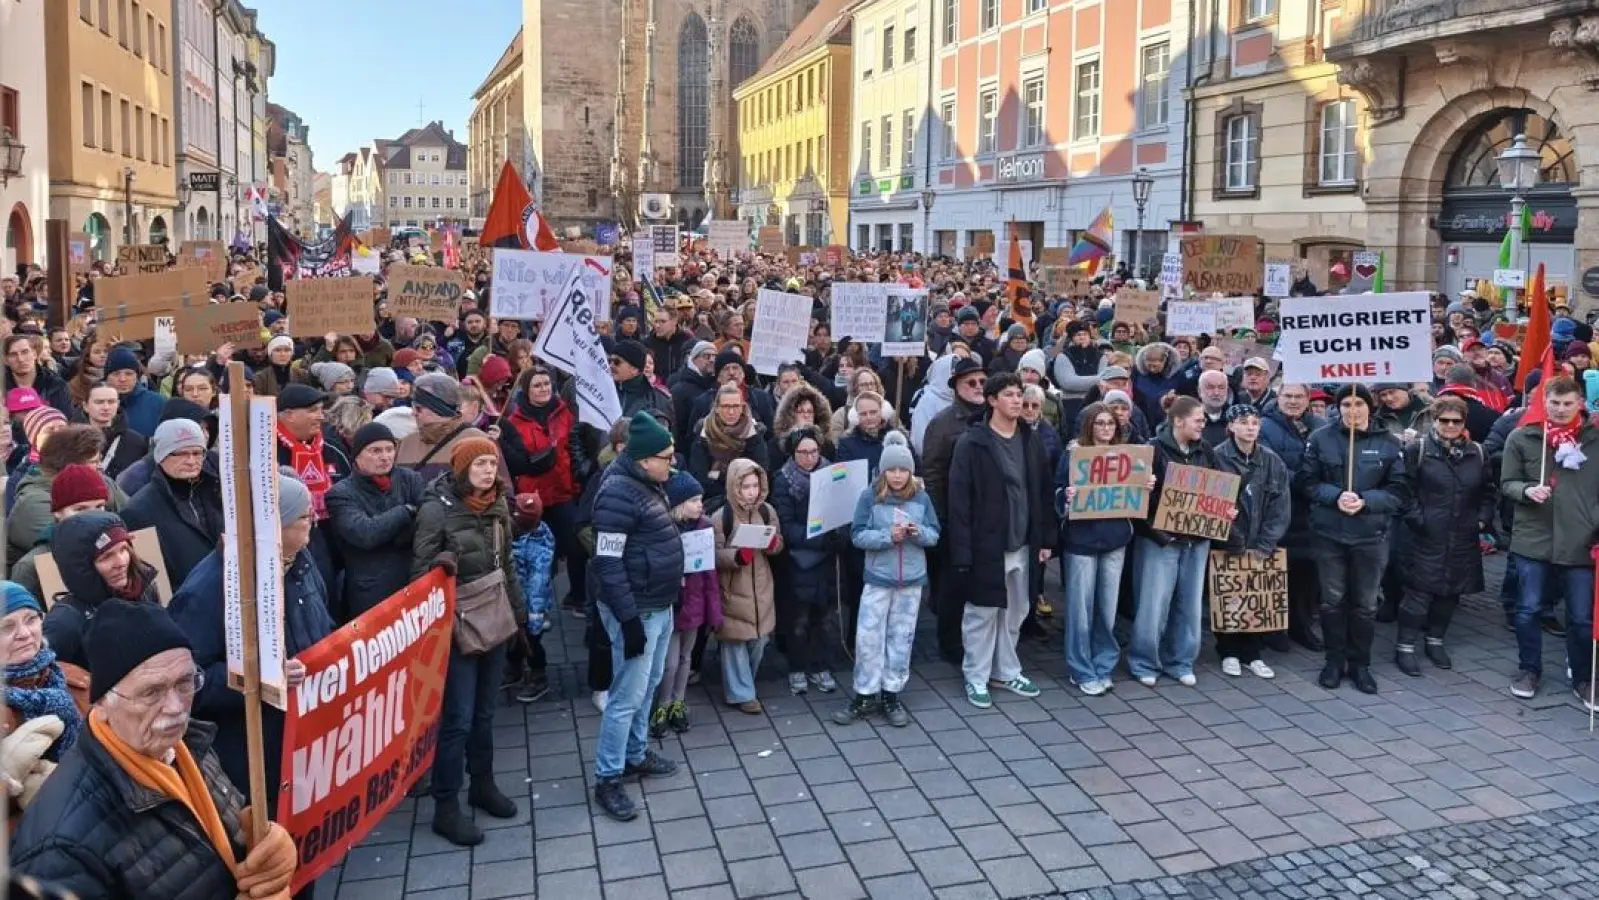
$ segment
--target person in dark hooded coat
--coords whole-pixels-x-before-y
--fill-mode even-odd
[[[422,476],[410,468],[395,466],[396,442],[392,434],[382,423],[369,423],[357,431],[352,442],[355,471],[327,493],[328,530],[341,552],[344,563],[343,614],[353,620],[405,586],[409,581],[416,513],[428,487]]]
[[[789,685],[792,693],[803,694],[812,683],[825,693],[837,689],[828,667],[829,658],[826,641],[828,612],[837,605],[838,593],[835,559],[848,544],[848,530],[841,528],[811,536],[808,525],[811,473],[832,464],[823,454],[820,430],[815,425],[803,425],[789,431],[782,441],[787,460],[773,476],[771,496],[787,551],[778,559],[775,598],[780,631],[785,639],[785,654],[789,662]]]
[[[170,584],[180,584],[203,558],[214,550],[224,527],[221,481],[214,462],[206,453],[206,437],[199,424],[180,419],[161,423],[152,438],[152,456],[158,465],[150,481],[128,503],[122,514],[129,529],[135,531],[148,527],[156,528]]]
[[[88,668],[84,639],[100,606],[111,598],[159,603],[154,567],[142,561],[133,550],[131,533],[119,516],[108,512],[85,512],[62,521],[55,527],[52,545],[66,593],[57,596],[43,623],[44,637],[60,661]]]

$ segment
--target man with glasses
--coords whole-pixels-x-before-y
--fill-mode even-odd
[[[74,896],[198,900],[220,897],[285,895],[296,869],[297,854],[292,838],[281,825],[273,824],[252,842],[245,800],[224,773],[212,745],[218,727],[190,719],[192,702],[204,681],[185,635],[157,604],[111,600],[101,608],[97,625],[88,640],[91,709],[87,727],[37,794],[11,844],[11,868]]]
[[[953,402],[929,422],[922,441],[925,485],[940,522],[949,522],[948,483],[956,443],[971,421],[985,410],[984,388],[987,378],[981,363],[972,358],[959,358],[952,367],[948,385],[954,393]],[[943,577],[947,550],[941,547],[938,552],[930,555],[931,588],[938,625],[937,631],[940,656],[958,666],[963,657],[961,626],[964,604],[957,591],[950,589]]]
[[[207,460],[206,434],[200,425],[187,419],[174,419],[163,423],[156,429],[151,445],[152,458],[157,467],[151,479],[128,503],[121,515],[131,532],[151,526],[156,529],[170,582],[179,585],[207,554],[215,549],[217,536],[224,531],[223,506],[220,477],[215,463]]]
[[[1314,652],[1321,652],[1324,646],[1319,618],[1319,583],[1311,548],[1313,537],[1309,525],[1310,499],[1300,491],[1293,491],[1291,499],[1291,518],[1280,545],[1288,551],[1289,638]],[[1310,393],[1304,384],[1286,383],[1279,386],[1276,404],[1261,414],[1259,442],[1281,457],[1292,477],[1300,469],[1308,436],[1325,423],[1310,411]],[[1279,644],[1272,649],[1287,650]]]

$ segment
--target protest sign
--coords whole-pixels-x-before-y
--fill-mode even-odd
[[[286,786],[279,794],[276,819],[293,838],[299,861],[290,890],[297,892],[336,865],[382,821],[431,768],[438,739],[454,619],[455,581],[438,569],[434,569],[295,657],[306,667],[304,681],[293,689],[283,731],[281,774]]]
[[[881,283],[835,282],[831,286],[831,322],[833,334],[864,343],[877,343],[883,340],[887,315],[887,285]]]
[[[784,253],[786,242],[782,229],[777,226],[760,226],[758,233],[758,249],[760,253],[776,255]]]
[[[534,343],[535,357],[573,376],[573,396],[578,406],[579,420],[603,431],[609,429],[622,412],[606,353],[595,327],[596,320],[606,315],[598,310],[603,299],[608,301],[611,291],[610,257],[568,257],[579,262],[568,267],[566,282],[552,295],[547,315]],[[541,256],[558,256],[562,254],[535,254]]]
[[[657,268],[674,267],[680,265],[679,252],[679,233],[677,225],[649,225],[652,245],[654,264]]]
[[[220,282],[226,277],[228,258],[226,245],[220,241],[187,241],[182,244],[178,257],[178,266],[199,266],[207,272],[207,277],[213,282]]]
[[[810,474],[810,492],[807,513],[807,537],[812,537],[852,523],[856,502],[869,483],[869,464],[867,460],[859,459],[819,468]]]
[[[974,244],[973,245],[979,253],[991,255],[995,255],[996,241],[993,231],[981,231],[973,235]]]
[[[1293,263],[1288,260],[1268,259],[1265,264],[1263,281],[1264,285],[1263,292],[1268,298],[1285,298],[1291,293]]]
[[[1286,298],[1279,302],[1280,337],[1277,345],[1287,381],[1297,383],[1379,382],[1424,382],[1432,380],[1430,297],[1425,291],[1403,293]]]
[[[386,249],[392,242],[392,236],[391,229],[384,227],[373,227],[370,231],[371,241],[371,245],[380,249]]]
[[[455,322],[465,285],[462,275],[454,270],[439,267],[396,264],[390,266],[387,279],[389,308],[394,317],[411,316],[424,322],[433,321]]]
[[[369,247],[361,246],[352,250],[350,259],[352,272],[359,275],[377,275],[381,273],[382,261],[380,255]]]
[[[329,333],[340,335],[368,335],[374,331],[374,289],[372,280],[361,275],[343,278],[297,279],[285,282],[285,294],[291,334],[296,337],[320,338]]]
[[[93,242],[89,235],[79,232],[73,232],[68,234],[68,258],[71,271],[75,274],[82,274],[88,272],[93,263],[92,252]]]
[[[168,270],[166,245],[154,244],[123,245],[118,249],[117,261],[124,274],[146,274],[162,272]]]
[[[758,291],[755,317],[750,338],[750,363],[759,374],[774,376],[782,363],[801,358],[809,336],[810,315],[813,301],[810,297],[765,289]]]
[[[1235,506],[1241,479],[1237,475],[1203,467],[1168,463],[1164,474],[1160,496],[1153,527],[1160,531],[1215,540],[1225,540],[1230,533],[1231,521],[1227,515]]]
[[[1156,292],[1139,290],[1135,288],[1123,287],[1118,290],[1115,296],[1115,321],[1141,326],[1159,317],[1160,297]]]
[[[209,282],[204,271],[198,268],[164,269],[155,273],[126,275],[96,279],[94,283],[98,326],[99,333],[117,340],[144,340],[154,337],[154,317],[159,316],[172,316],[183,310],[208,304]]]
[[[1216,308],[1213,303],[1206,301],[1170,301],[1167,305],[1167,322],[1164,334],[1168,336],[1195,336],[1212,334],[1216,329]]]
[[[843,266],[849,259],[849,250],[847,246],[838,244],[832,244],[824,248],[822,252],[822,260],[825,265],[832,267]]]
[[[1047,294],[1076,298],[1087,295],[1088,280],[1080,270],[1059,265],[1044,265],[1037,268],[1037,279]]]
[[[159,603],[165,607],[172,599],[172,588],[156,529],[149,526],[131,533],[134,554],[142,562],[149,564],[156,572],[156,586]],[[46,611],[52,606],[55,598],[67,591],[52,553],[44,552],[35,557],[35,572]]]
[[[552,252],[502,249],[495,253],[490,295],[491,315],[500,318],[523,320],[543,320],[559,295],[565,290],[574,273],[580,273],[591,313],[601,318],[609,318],[612,257]],[[604,291],[599,289],[603,279]]]
[[[640,233],[632,235],[633,269],[635,278],[654,281],[655,262],[652,236],[647,233]]]
[[[239,302],[204,306],[190,309],[175,317],[176,349],[183,354],[200,355],[209,354],[225,343],[232,343],[237,351],[262,348],[260,312],[254,303]]]
[[[1253,329],[1255,325],[1254,301],[1252,297],[1235,296],[1218,298],[1213,301],[1215,312],[1214,327],[1216,331],[1229,331],[1237,329]]]
[[[165,356],[177,353],[177,341],[175,317],[169,316],[159,316],[154,318],[154,352],[156,356]]]
[[[887,284],[886,289],[886,314],[882,338],[882,355],[889,358],[921,356],[925,349],[925,329],[928,294],[927,289],[916,289],[897,284]]]
[[[1039,266],[1070,267],[1070,259],[1071,249],[1067,247],[1054,247],[1052,248],[1044,248],[1040,251]]]
[[[1008,238],[995,241],[993,252],[993,258],[996,265],[1002,269],[1006,269],[1010,264],[1011,242]],[[1033,265],[1033,242],[1029,239],[1024,239],[1019,242],[1021,251],[1021,266],[1024,277],[1028,277]]]
[[[1123,518],[1146,518],[1148,510],[1149,480],[1152,474],[1153,447],[1137,445],[1111,445],[1090,447],[1073,447],[1070,456],[1071,485],[1077,490],[1068,510],[1068,518],[1075,520]]]
[[[1183,273],[1183,257],[1181,253],[1164,253],[1162,257],[1160,280],[1160,288],[1161,298],[1167,300],[1182,300],[1185,296]]]
[[[1182,238],[1180,243],[1184,284],[1203,296],[1219,293],[1226,295],[1246,295],[1256,293],[1260,287],[1262,271],[1258,238],[1250,236],[1220,235],[1196,235]]]
[[[1214,634],[1282,631],[1288,629],[1287,551],[1279,548],[1270,556],[1258,558],[1248,554],[1235,554],[1214,550],[1209,553],[1209,592],[1211,599],[1211,626]]]
[[[684,574],[715,571],[715,533],[713,528],[703,528],[680,533],[684,556]]]
[[[1350,275],[1345,289],[1348,294],[1362,294],[1376,290],[1376,278],[1381,268],[1382,253],[1374,251],[1362,251],[1351,254]]]
[[[728,542],[731,547],[742,549],[765,550],[770,546],[777,532],[776,526],[771,526],[758,524],[740,523],[735,528]]]
[[[736,253],[747,250],[749,246],[748,224],[741,219],[719,220],[711,221],[707,226],[707,241],[711,249],[724,259],[731,259]]]
[[[1238,368],[1251,358],[1260,358],[1266,360],[1270,373],[1274,377],[1281,363],[1275,358],[1273,348],[1255,341],[1246,341],[1222,337],[1213,338],[1212,345],[1223,351],[1226,358],[1226,365],[1229,370]]]

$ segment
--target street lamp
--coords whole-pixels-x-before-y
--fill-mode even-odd
[[[178,185],[177,194],[180,207],[187,207],[192,197],[192,188],[188,183],[180,181]]]
[[[26,150],[25,145],[16,140],[10,128],[6,126],[0,126],[0,186],[6,185],[10,178],[21,176],[23,158]]]
[[[1136,211],[1135,241],[1132,254],[1132,270],[1134,277],[1141,277],[1139,268],[1145,211],[1155,178],[1144,167],[1140,167],[1132,178],[1133,195]]]
[[[1509,225],[1511,236],[1511,268],[1520,268],[1522,235],[1520,226],[1525,205],[1524,193],[1536,183],[1542,158],[1539,152],[1527,146],[1525,133],[1517,133],[1511,146],[1497,157],[1500,183],[1503,188],[1511,192],[1511,213]],[[1518,320],[1519,315],[1515,288],[1506,292],[1506,316],[1511,321]]]
[[[920,191],[920,198],[924,216],[924,255],[932,257],[934,246],[932,240],[930,217],[932,208],[936,197],[936,192],[929,186]]]
[[[130,167],[125,167],[122,171],[124,191],[124,243],[128,246],[133,246],[135,242],[133,236],[133,219],[132,188],[137,176],[136,171]]]

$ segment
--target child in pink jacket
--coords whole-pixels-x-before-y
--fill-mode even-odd
[[[685,698],[696,634],[703,625],[714,631],[723,625],[721,596],[712,540],[708,555],[709,569],[684,574],[679,603],[674,612],[673,628],[650,722],[650,735],[658,739],[664,736],[668,728],[679,733],[688,731],[690,724]],[[704,515],[702,489],[698,481],[685,471],[675,471],[665,485],[672,516],[683,533],[712,529],[712,523]]]

